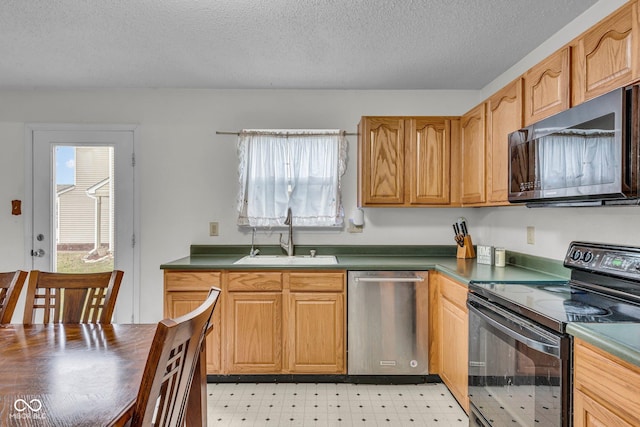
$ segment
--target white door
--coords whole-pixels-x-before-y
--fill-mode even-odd
[[[128,129],[103,130],[94,126],[33,126],[29,127],[27,139],[31,153],[31,167],[26,176],[31,178],[31,206],[25,210],[31,213],[31,227],[27,227],[27,239],[31,249],[31,268],[43,271],[72,272],[93,272],[117,269],[125,271],[118,296],[115,313],[115,322],[128,323],[138,320],[138,288],[135,241],[134,200],[134,132],[132,128]]]

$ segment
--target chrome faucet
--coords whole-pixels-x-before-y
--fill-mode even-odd
[[[252,237],[251,244],[250,257],[254,257],[259,254],[260,250],[259,249],[254,247],[254,243],[256,231],[256,229],[254,226],[252,229]]]
[[[287,244],[282,241],[282,232],[280,235],[280,245],[282,249],[286,250],[288,256],[293,256],[294,254],[293,230],[293,225],[292,212],[290,207],[287,211],[287,216],[285,220],[284,224],[289,226],[289,232]]]

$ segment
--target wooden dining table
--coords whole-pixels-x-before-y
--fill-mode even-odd
[[[22,325],[0,325],[0,426],[100,426],[123,425],[131,416],[147,358],[156,328],[156,324],[82,324]],[[206,375],[198,363],[196,372],[200,372],[200,381],[194,380],[189,398],[188,415],[188,425],[206,425]]]

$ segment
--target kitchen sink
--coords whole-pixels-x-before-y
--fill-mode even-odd
[[[258,255],[253,257],[249,256],[246,256],[234,262],[234,264],[239,265],[281,265],[285,266],[292,265],[332,265],[337,264],[337,260],[335,256],[331,255],[319,255],[312,257],[308,255],[289,256],[285,255]]]

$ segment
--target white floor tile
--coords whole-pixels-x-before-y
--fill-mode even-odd
[[[287,426],[340,427],[363,426],[371,427],[384,426],[467,426],[469,419],[443,384],[397,385],[382,385],[330,383],[267,383],[221,383],[208,385],[208,418],[210,426],[225,427],[250,426]]]

